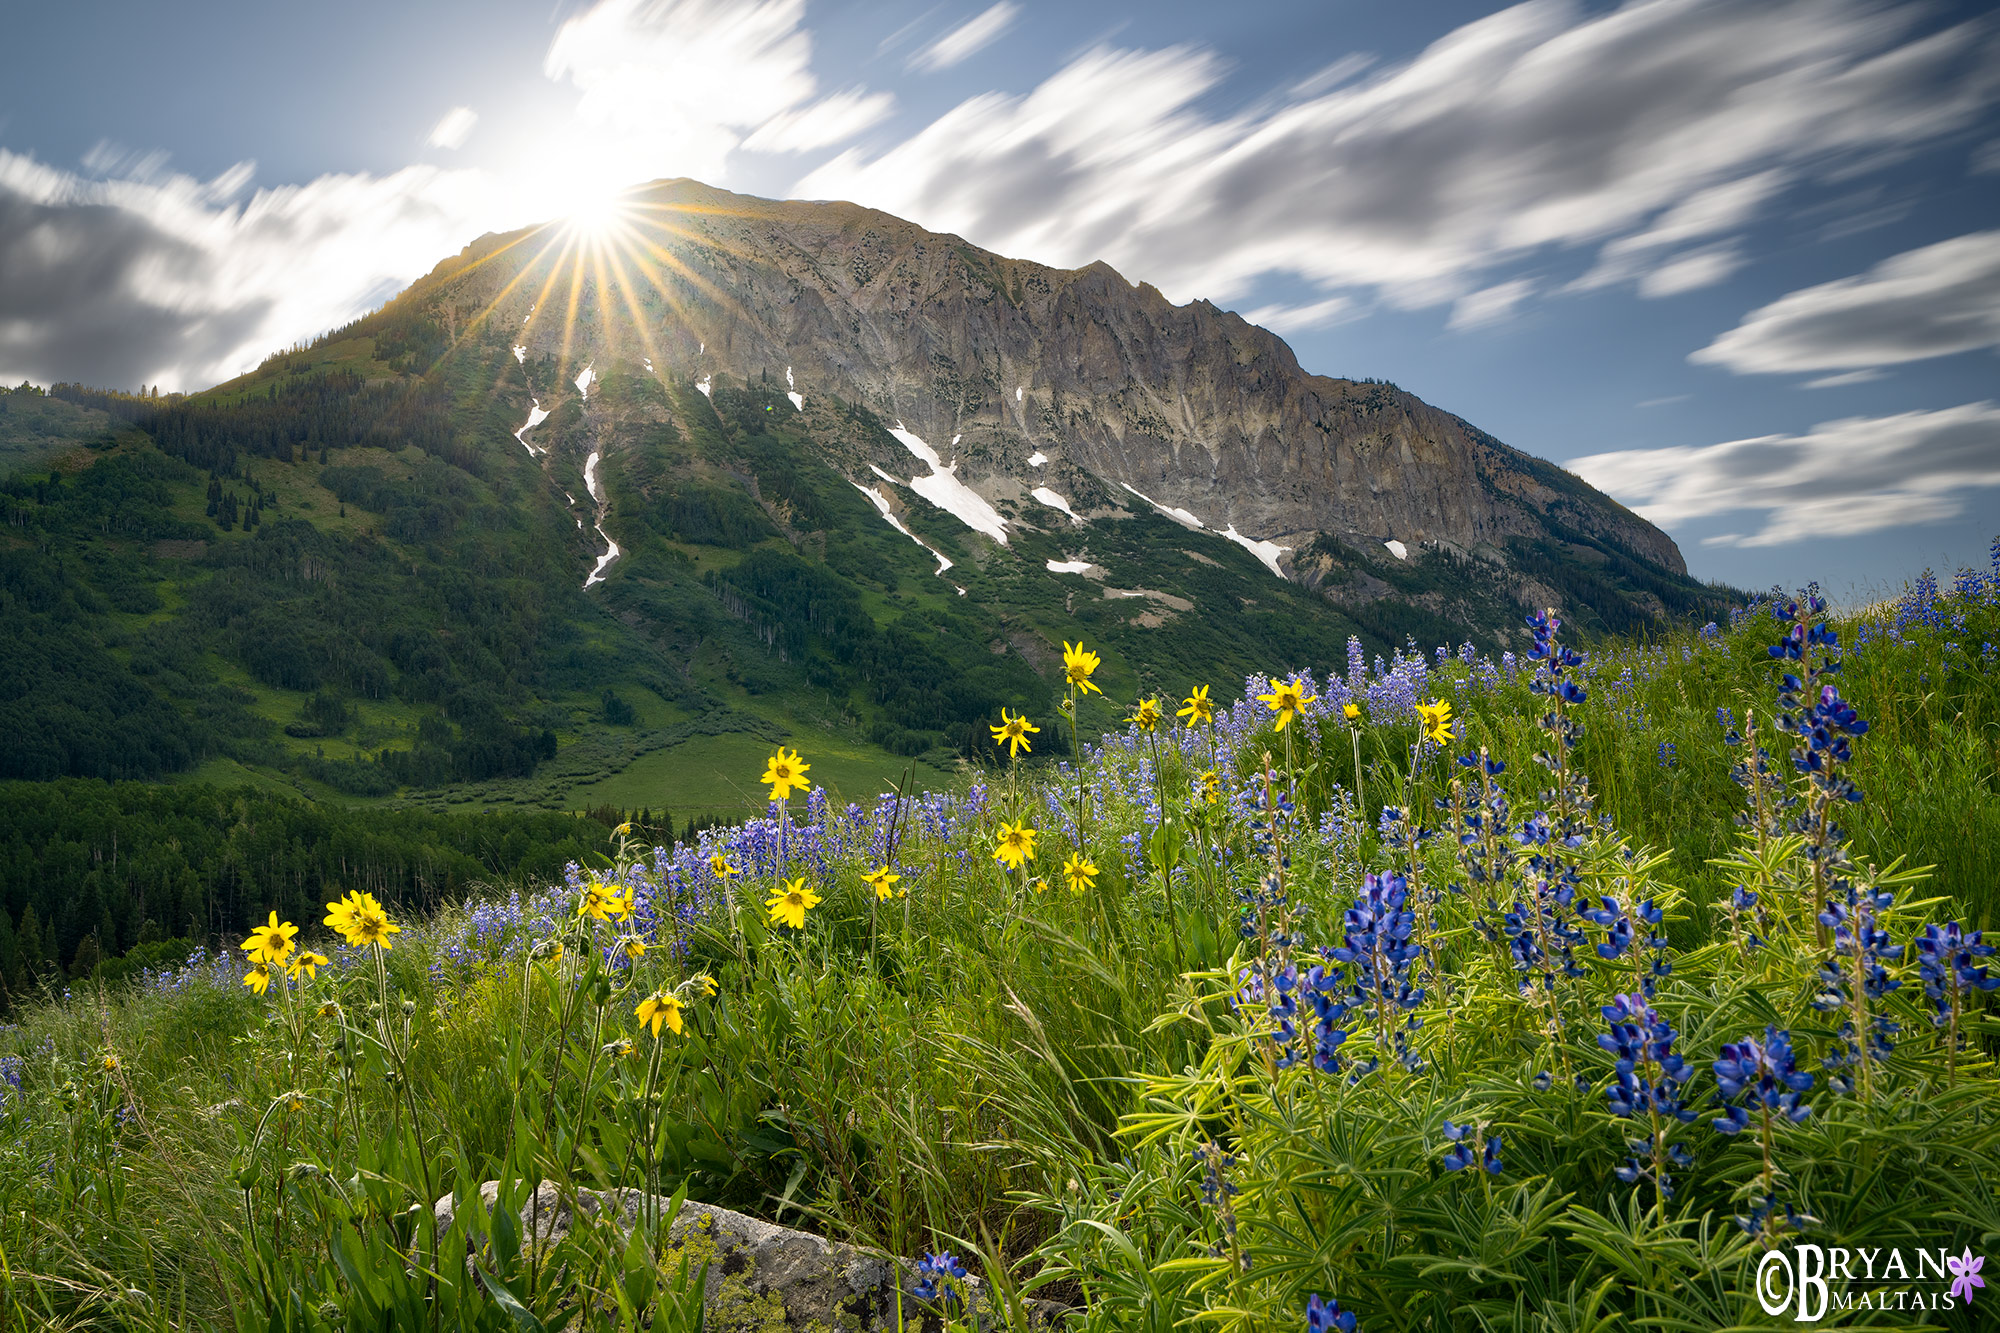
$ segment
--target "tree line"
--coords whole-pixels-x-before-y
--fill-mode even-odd
[[[0,1007],[49,980],[92,976],[104,963],[145,944],[153,956],[216,941],[228,943],[271,910],[298,922],[319,921],[325,901],[359,888],[404,911],[425,911],[470,895],[487,885],[550,883],[573,861],[583,863],[610,850],[605,822],[572,814],[527,812],[460,814],[331,807],[257,789],[73,780],[0,783]]]

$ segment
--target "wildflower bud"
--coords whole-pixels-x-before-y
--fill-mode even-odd
[[[288,1172],[289,1178],[294,1181],[305,1181],[315,1179],[323,1174],[322,1168],[315,1163],[307,1161],[300,1161],[292,1164]]]
[[[404,999],[401,1003],[401,1011],[406,1017],[413,1015],[417,1009],[417,1005],[414,1000]]]
[[[321,1320],[328,1324],[337,1326],[343,1324],[346,1318],[346,1312],[337,1301],[329,1300],[322,1303],[317,1309],[316,1313]]]

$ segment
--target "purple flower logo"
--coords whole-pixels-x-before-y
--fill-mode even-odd
[[[1984,1278],[1979,1275],[1984,1263],[1984,1257],[1974,1257],[1968,1246],[1962,1257],[1947,1257],[1947,1266],[1954,1278],[1949,1291],[1952,1296],[1971,1302],[1974,1289],[1985,1286]]]

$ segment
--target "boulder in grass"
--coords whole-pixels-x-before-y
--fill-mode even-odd
[[[915,1265],[877,1251],[826,1239],[711,1205],[684,1201],[671,1227],[669,1243],[694,1272],[707,1265],[704,1295],[705,1333],[765,1333],[773,1329],[823,1330],[827,1333],[893,1333],[897,1326],[897,1290],[902,1288],[904,1328],[912,1331],[943,1326],[908,1294],[920,1278]],[[638,1223],[648,1201],[642,1190],[565,1190],[545,1181],[519,1210],[522,1243],[545,1249],[568,1236],[579,1216],[629,1233]],[[977,1327],[998,1329],[1006,1325],[975,1277],[964,1280]],[[1038,1326],[1054,1327],[1062,1308],[1047,1302],[1029,1301],[1029,1315]],[[447,1194],[433,1206],[440,1236],[454,1223],[456,1198]],[[479,1192],[489,1213],[498,1200],[499,1181],[486,1181]],[[670,1201],[655,1195],[651,1209],[663,1216]]]

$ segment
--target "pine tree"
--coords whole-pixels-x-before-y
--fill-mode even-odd
[[[18,955],[18,969],[20,984],[14,988],[18,991],[32,985],[49,964],[44,950],[42,926],[34,905],[30,902],[24,910],[16,934],[16,947]]]
[[[11,916],[4,906],[0,906],[0,993],[8,988],[19,967],[20,959],[16,935]]]

